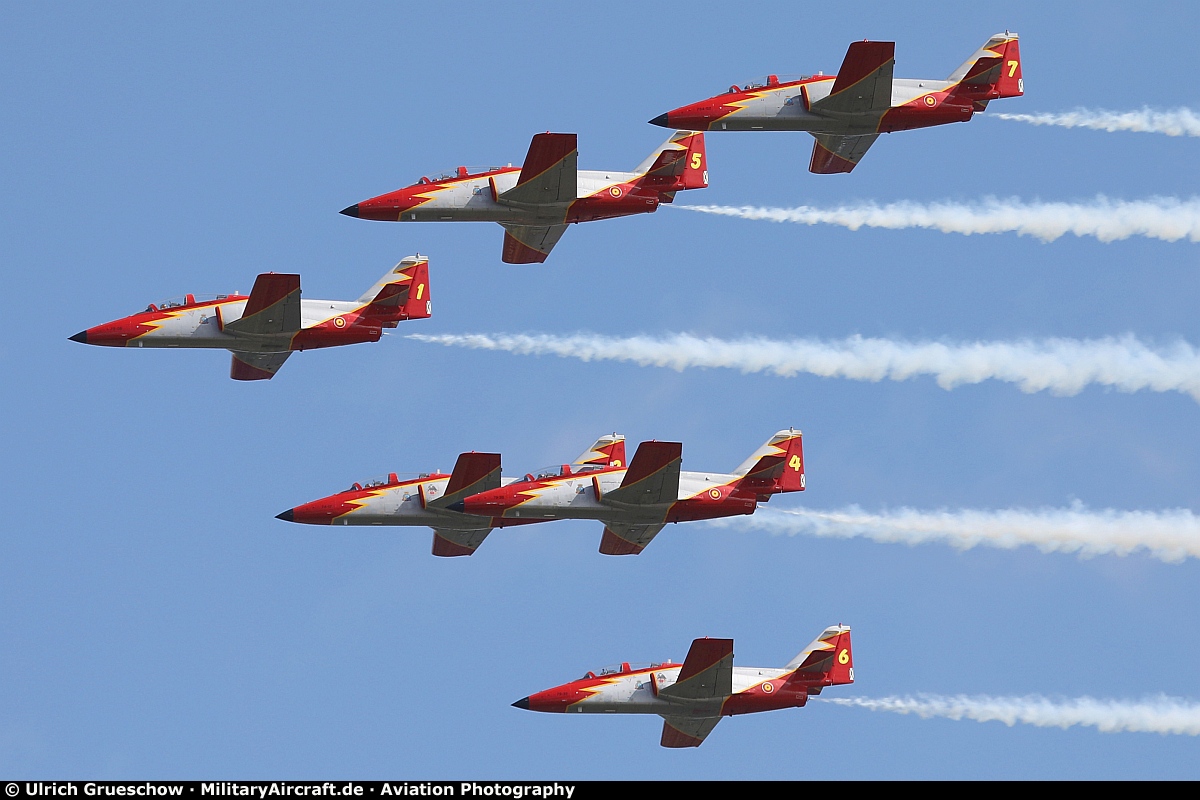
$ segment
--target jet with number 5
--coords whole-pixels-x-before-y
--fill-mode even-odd
[[[682,446],[679,442],[650,441],[641,443],[627,466],[619,464],[584,472],[565,465],[532,473],[501,486],[463,497],[447,508],[500,521],[538,521],[564,519],[592,519],[605,524],[598,552],[608,555],[638,555],[667,524],[751,514],[775,493],[804,491],[805,483],[801,432],[791,429],[779,431],[731,473],[681,472]]]
[[[384,328],[395,328],[399,321],[431,317],[427,258],[418,255],[404,258],[356,301],[301,300],[299,274],[260,273],[249,296],[236,293],[208,296],[190,294],[147,306],[145,311],[82,331],[69,339],[80,343],[127,348],[212,348],[232,350],[231,379],[246,381],[271,379],[294,351],[378,341]]]
[[[522,167],[458,167],[455,171],[433,177],[422,177],[416,184],[356,203],[340,213],[357,218],[382,221],[492,221],[505,228],[502,259],[506,263],[543,263],[570,224],[656,211],[661,203],[671,203],[677,191],[707,187],[708,177],[703,134],[680,130],[632,171],[582,171],[577,168],[578,151],[576,133],[542,133],[534,136]]]
[[[669,111],[651,120],[652,124],[703,131],[806,131],[816,138],[808,170],[820,174],[850,173],[880,134],[970,120],[974,114],[983,111],[991,100],[1021,96],[1024,90],[1017,34],[1007,32],[995,35],[944,80],[893,79],[895,42],[865,40],[851,44],[837,75],[816,75],[782,79],[775,75],[740,86],[734,85],[723,94]]]
[[[733,639],[702,638],[694,640],[683,663],[666,662],[645,664],[622,663],[587,673],[580,679],[525,697],[511,705],[518,708],[540,712],[654,714],[664,718],[660,744],[670,748],[698,747],[723,717],[803,706],[826,687],[854,683],[850,627],[839,625],[828,628],[783,668],[734,667]]]

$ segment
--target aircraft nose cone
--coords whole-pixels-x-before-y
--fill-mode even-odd
[[[530,704],[529,697],[525,697],[511,704],[514,707],[525,710],[529,710]]]
[[[450,504],[446,507],[448,510],[460,513],[463,513],[465,510],[465,502],[461,500]]]
[[[281,520],[290,522],[294,522],[294,509],[289,509],[277,515],[276,514],[276,518]]]
[[[69,336],[69,340],[86,344],[88,341],[87,330],[78,333],[70,337]]]
[[[357,203],[346,208],[338,213],[356,218],[359,218],[359,205]]]
[[[649,121],[649,123],[655,125],[663,127],[671,127],[668,118],[668,113],[663,113]]]

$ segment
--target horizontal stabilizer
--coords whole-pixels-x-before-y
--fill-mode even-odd
[[[600,554],[611,555],[638,555],[662,529],[666,523],[656,523],[635,525],[612,523],[606,523],[599,549]]]
[[[467,452],[459,455],[442,497],[426,501],[426,508],[442,509],[468,496],[499,487],[501,478],[501,455],[496,453]]]
[[[264,353],[233,351],[231,365],[230,377],[235,380],[245,381],[268,380],[274,376],[291,354],[291,351],[279,352],[268,352]]]
[[[506,230],[501,258],[504,263],[522,264],[529,263],[543,263],[567,229],[567,224],[546,225],[540,226],[507,224],[501,223]]]
[[[809,171],[815,174],[835,174],[851,172],[880,134],[871,134],[850,136],[826,134],[812,134],[815,139],[809,166]]]
[[[469,556],[473,554],[490,532],[491,528],[464,530],[435,528],[432,549],[432,555],[443,557]]]
[[[861,41],[850,45],[829,95],[813,103],[810,109],[816,113],[852,114],[881,113],[891,107],[895,42]]]
[[[660,694],[673,698],[699,700],[732,696],[733,657],[733,639],[698,638],[693,641],[675,683],[660,689]]]
[[[651,441],[640,444],[619,487],[606,493],[602,499],[604,503],[632,505],[661,505],[674,503],[678,499],[682,443]]]
[[[695,718],[684,717],[664,716],[664,724],[660,743],[662,747],[676,748],[698,747],[721,720],[720,716]]]
[[[223,324],[222,331],[234,334],[262,336],[289,334],[299,331],[301,325],[300,278],[298,274],[265,273],[258,276],[240,318]]]
[[[544,133],[535,135],[532,140],[516,186],[499,195],[498,201],[504,204],[535,205],[569,204],[577,199],[578,172],[577,161],[577,135],[572,133]]]

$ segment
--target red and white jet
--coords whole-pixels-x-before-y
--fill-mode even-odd
[[[247,381],[271,379],[294,351],[378,341],[384,328],[395,328],[399,321],[430,317],[431,311],[427,258],[413,255],[402,260],[356,301],[301,300],[299,274],[260,273],[249,296],[235,294],[204,296],[190,294],[150,305],[144,311],[82,331],[69,339],[86,344],[144,348],[218,348],[232,351],[231,379]]]
[[[619,664],[586,674],[583,678],[528,696],[512,704],[518,708],[543,712],[656,714],[664,718],[660,745],[671,748],[698,747],[723,717],[804,706],[809,696],[819,695],[824,687],[854,683],[850,627],[839,625],[830,627],[783,668],[733,667],[733,639],[695,639],[683,663]]]
[[[572,133],[543,133],[534,136],[522,167],[458,167],[455,172],[421,178],[416,184],[363,201],[342,210],[342,214],[363,219],[383,221],[488,221],[500,223],[505,229],[502,260],[508,263],[543,263],[570,224],[656,211],[659,204],[672,202],[676,191],[707,187],[708,177],[703,134],[680,130],[631,172],[577,170],[577,136]]]
[[[893,79],[895,42],[865,41],[852,43],[836,76],[820,74],[782,80],[774,74],[740,87],[734,84],[726,93],[669,111],[652,120],[652,124],[696,130],[731,130],[806,131],[816,137],[808,170],[818,174],[850,173],[880,134],[970,120],[974,113],[983,111],[991,100],[1023,95],[1023,82],[1017,35],[1007,32],[994,36],[944,80]]]
[[[434,472],[420,474],[417,478],[402,480],[394,473],[362,483],[355,483],[345,491],[295,507],[276,516],[287,522],[327,525],[426,526],[434,529],[432,552],[436,557],[468,556],[474,553],[493,528],[544,521],[539,519],[494,519],[489,516],[464,513],[461,508],[463,498],[501,486],[506,481],[501,476],[501,455],[493,453],[471,452],[460,454],[451,474]],[[624,436],[613,434],[599,439],[566,468],[578,474],[586,474],[623,465],[625,458]]]
[[[639,554],[667,523],[751,514],[775,493],[803,491],[805,482],[801,431],[781,430],[731,473],[681,472],[681,443],[652,441],[640,443],[632,461],[625,465],[624,436],[603,437],[573,463],[544,468],[518,479],[500,477],[499,454],[463,454],[459,459],[478,459],[481,465],[459,477],[433,474],[411,481],[386,480],[366,485],[356,484],[350,490],[294,508],[277,516],[287,521],[315,524],[360,525],[425,525],[435,528],[434,555],[472,555],[492,528],[562,519],[593,519],[605,523],[599,551],[607,555]]]

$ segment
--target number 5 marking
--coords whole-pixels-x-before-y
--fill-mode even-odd
[[[1008,77],[1013,77],[1017,68],[1020,63],[1016,60],[1011,60],[1007,62],[1009,67]]]
[[[802,461],[798,455],[792,455],[788,463],[789,467],[796,471],[800,471],[802,467]]]
[[[691,157],[690,167],[693,169],[697,169],[700,168],[702,161],[702,155],[698,152],[694,152]]]
[[[847,649],[842,649],[837,656],[837,660],[839,664],[844,665],[849,662],[849,657]]]

